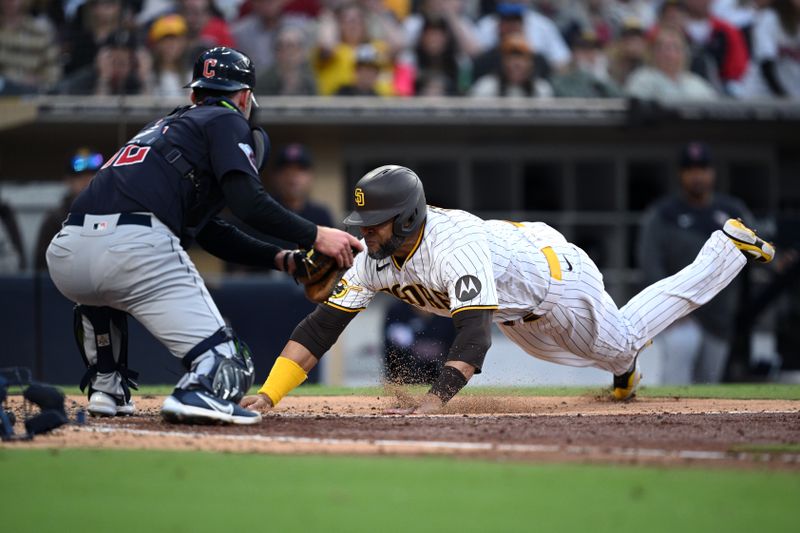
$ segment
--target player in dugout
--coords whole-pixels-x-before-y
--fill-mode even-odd
[[[242,398],[242,407],[267,411],[306,379],[306,373],[317,364],[357,313],[365,309],[377,292],[385,292],[426,311],[452,318],[457,332],[440,375],[418,405],[387,410],[389,414],[436,413],[465,386],[473,375],[480,372],[491,341],[491,323],[496,322],[502,332],[530,355],[559,364],[603,369],[613,374],[613,398],[625,401],[634,395],[641,378],[637,363],[639,352],[664,328],[710,300],[738,275],[749,257],[767,263],[774,257],[775,249],[736,219],[727,220],[722,228],[712,233],[693,262],[684,269],[647,287],[620,309],[605,290],[601,272],[585,252],[543,222],[485,221],[465,211],[441,209],[427,205],[421,180],[411,169],[391,164],[374,169],[359,180],[354,190],[355,208],[343,222],[360,228],[368,254],[360,254],[327,301],[320,305],[297,326],[258,393]]]

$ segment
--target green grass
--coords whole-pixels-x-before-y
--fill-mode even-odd
[[[800,385],[794,384],[781,384],[767,383],[751,384],[720,384],[716,385],[704,384],[685,386],[644,387],[638,394],[645,397],[670,397],[693,398],[756,399],[800,400]]]
[[[735,452],[741,452],[757,454],[767,454],[771,455],[778,454],[800,454],[800,443],[776,443],[772,444],[748,444],[731,446],[730,451]]]
[[[368,458],[78,450],[0,450],[2,530],[12,532],[201,532],[205,531],[330,532],[490,532],[539,531],[545,532],[696,531],[796,531],[800,476],[793,472],[639,468],[620,466],[543,465],[433,458]]]
[[[735,384],[644,387],[637,393],[643,397],[719,398],[736,399],[765,399],[800,400],[800,384],[769,384]],[[460,394],[471,395],[552,396],[574,396],[603,394],[604,388],[598,387],[468,387]],[[324,395],[345,396],[367,395],[372,396],[386,395],[386,390],[382,387],[338,387],[311,384],[298,387],[292,394],[302,396],[320,396]],[[138,394],[155,395],[167,395],[174,389],[172,385],[148,385],[141,387]],[[75,386],[61,386],[64,392],[70,394],[82,394]],[[421,386],[409,387],[412,393],[423,393],[428,389]],[[250,391],[254,394],[260,384]]]

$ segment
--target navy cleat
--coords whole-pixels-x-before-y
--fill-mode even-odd
[[[259,413],[245,409],[234,402],[215,397],[205,390],[201,389],[186,390],[182,389],[175,389],[172,394],[165,399],[161,409],[162,416],[167,422],[176,423],[199,424],[212,424],[217,423],[241,425],[250,425],[259,423],[262,419]]]

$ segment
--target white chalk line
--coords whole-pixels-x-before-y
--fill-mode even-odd
[[[293,413],[279,410],[271,411],[264,416],[271,417],[292,419],[349,418],[424,418],[447,419],[480,418],[536,417],[544,416],[549,417],[571,417],[582,418],[612,416],[648,416],[671,415],[735,415],[758,414],[800,414],[800,410],[796,409],[792,410],[721,410],[696,412],[676,410],[639,411],[627,412],[623,411],[613,412],[533,412],[501,413],[465,413],[412,415],[390,415],[378,413],[361,414],[355,413]]]
[[[571,455],[589,455],[616,456],[628,458],[641,458],[701,460],[715,461],[720,460],[733,460],[793,463],[800,464],[800,453],[731,452],[702,450],[669,450],[665,449],[598,446],[522,444],[510,444],[482,442],[434,441],[383,439],[348,439],[281,436],[217,434],[199,431],[170,431],[139,429],[116,426],[85,426],[80,428],[84,431],[108,434],[121,433],[143,436],[196,438],[246,442],[258,442],[270,444],[301,444],[347,448],[355,446],[366,446],[378,449],[395,449],[399,451],[406,449],[434,451],[461,451],[530,454],[544,454],[565,453]]]

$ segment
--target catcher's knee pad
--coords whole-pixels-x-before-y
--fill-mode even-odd
[[[228,327],[223,327],[212,335],[199,343],[183,357],[182,361],[186,369],[191,373],[195,374],[196,382],[215,396],[222,399],[238,402],[247,392],[254,383],[254,367],[249,347],[235,335],[232,329]],[[221,345],[230,343],[233,349],[231,354],[224,354],[218,349]]]
[[[88,395],[92,394],[99,375],[110,382],[103,387],[105,392],[123,397],[126,402],[130,400],[130,388],[137,389],[136,380],[139,374],[128,368],[128,333],[126,313],[107,307],[76,305],[74,309],[74,332],[77,345],[87,369],[80,383],[80,387],[83,392],[89,386]]]

